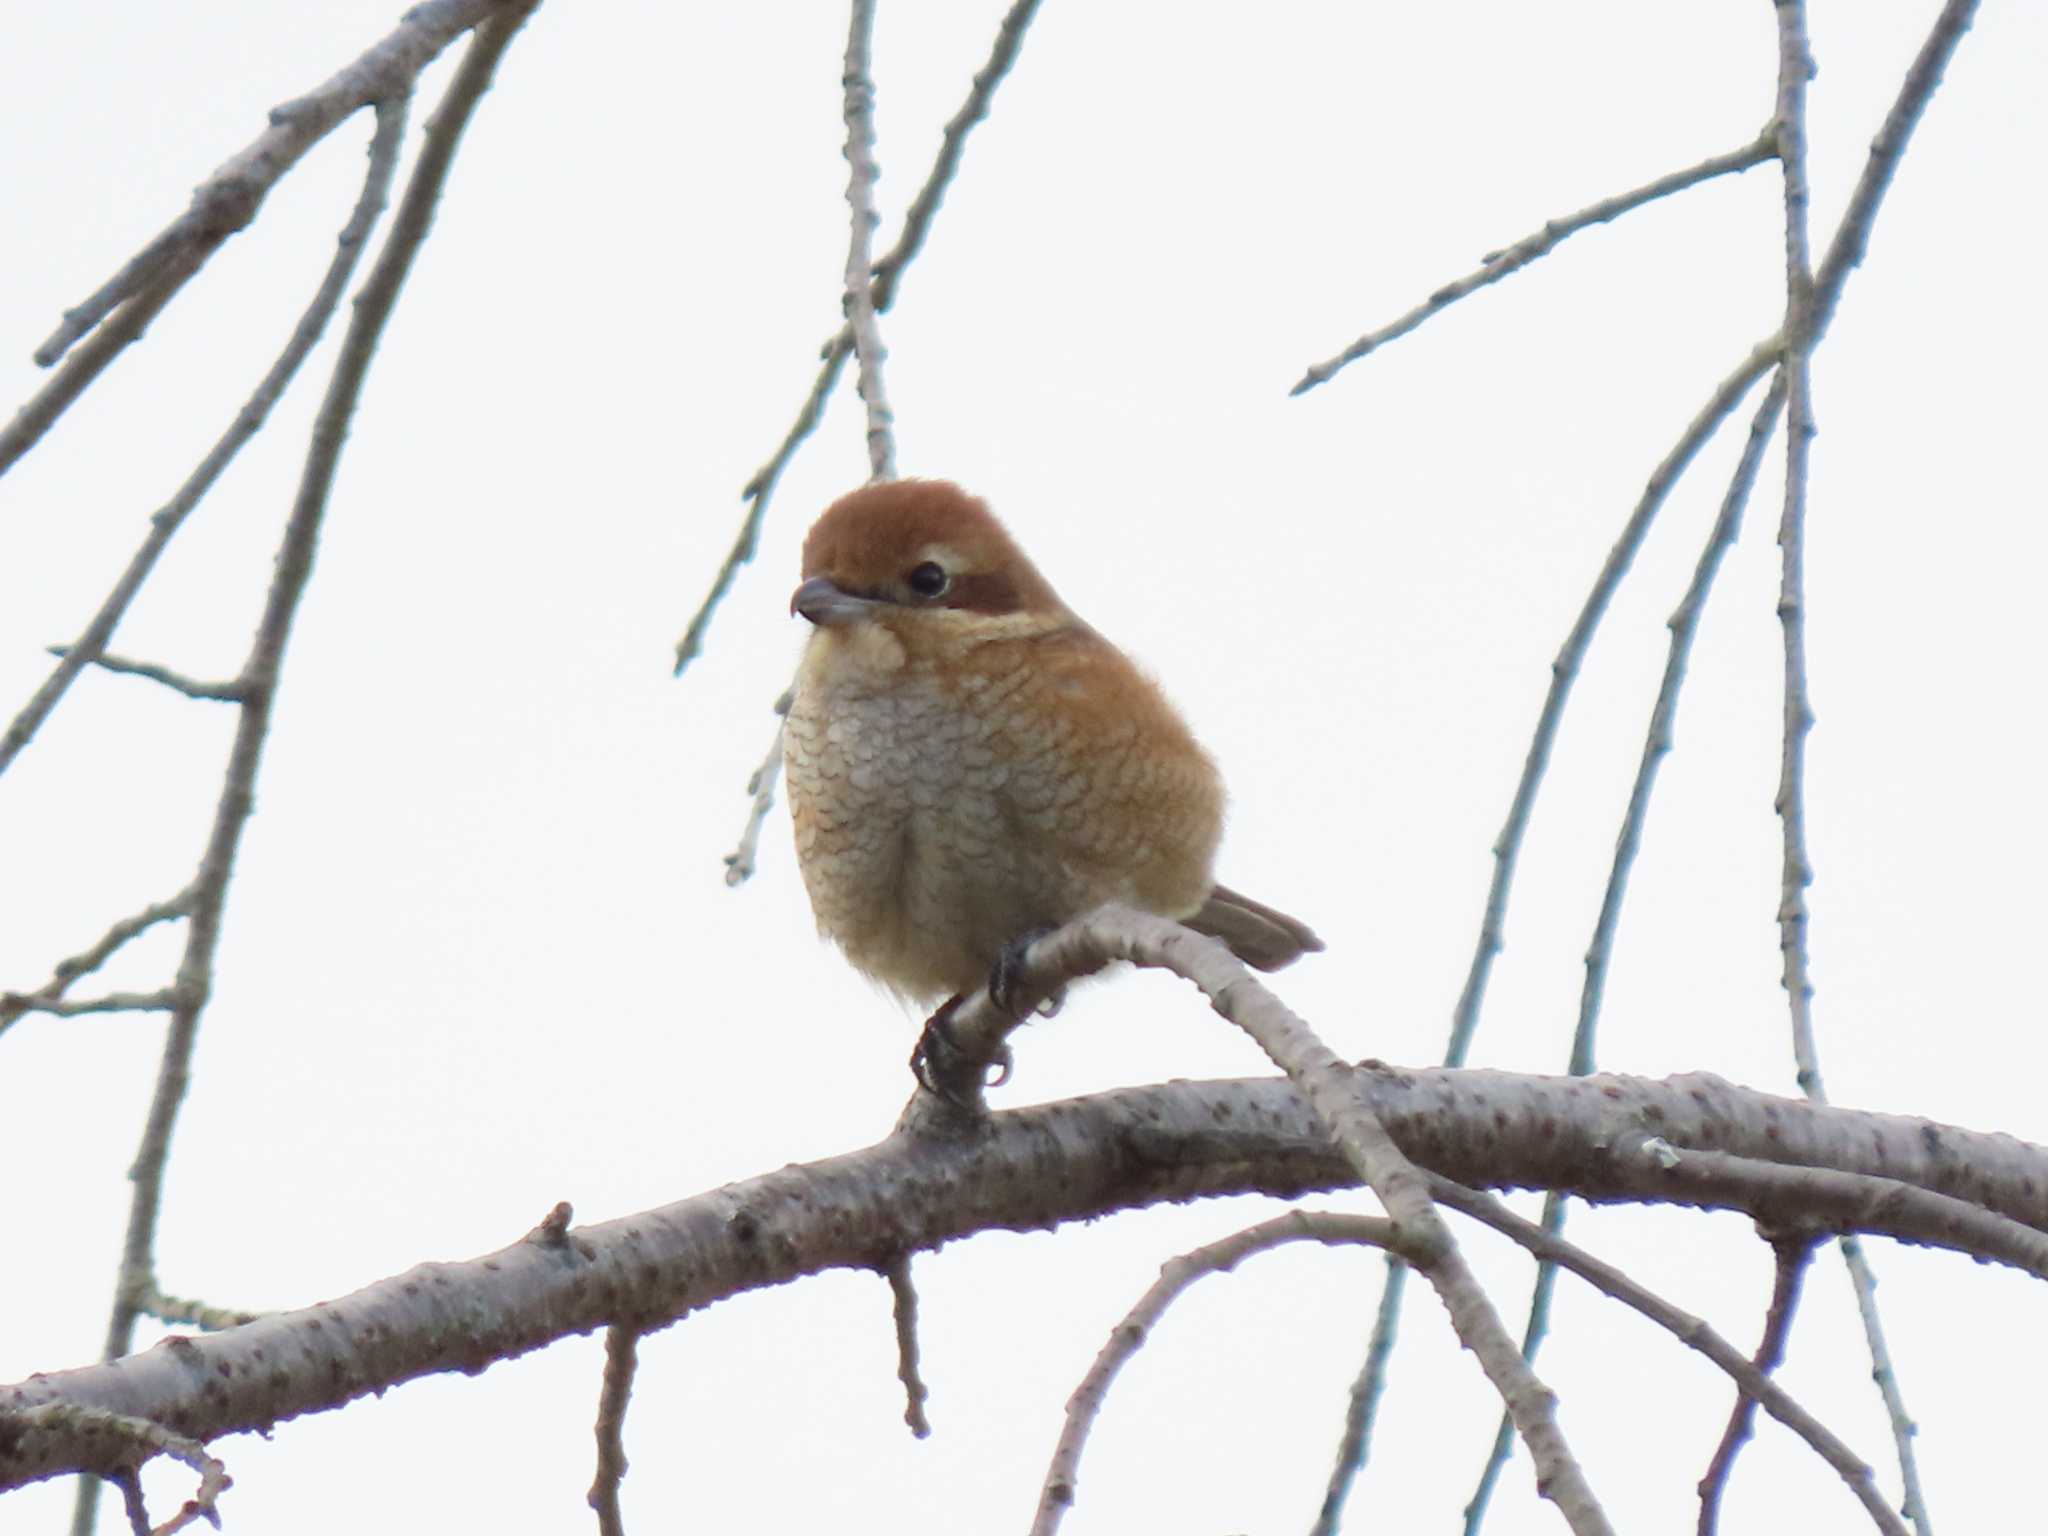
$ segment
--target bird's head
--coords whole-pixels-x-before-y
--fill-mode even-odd
[[[823,631],[879,623],[897,633],[980,618],[1071,619],[1059,598],[983,502],[948,481],[908,479],[871,484],[838,499],[817,519],[803,548],[803,581],[792,596],[790,608]]]

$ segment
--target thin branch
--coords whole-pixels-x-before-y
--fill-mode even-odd
[[[1613,552],[1553,670],[1553,678],[1503,832],[1494,845],[1495,864],[1474,956],[1456,1009],[1444,1065],[1459,1066],[1466,1060],[1493,960],[1503,947],[1505,912],[1519,850],[1570,686],[1613,589],[1635,554],[1667,486],[1656,478]],[[1871,147],[1869,158],[1815,280],[1812,337],[1817,341],[1829,325],[1850,271],[1861,261],[1877,213],[1915,126],[1975,11],[1977,0],[1949,0],[1915,59]],[[1728,399],[1726,382],[1659,470],[1680,471],[1743,391]],[[1875,1319],[1867,1270],[1858,1247],[1844,1246],[1866,1319]],[[1896,1427],[1910,1424],[1895,1397],[1888,1363],[1876,1368]],[[1743,370],[1763,371],[1776,361],[1779,341],[1773,337],[1754,352]],[[1353,1399],[1376,1403],[1383,1379],[1362,1376]],[[1387,1352],[1377,1352],[1370,1358],[1383,1364]],[[1400,1292],[1394,1289],[1392,1306],[1398,1310]]]
[[[897,243],[872,266],[872,304],[877,313],[887,313],[899,289],[902,274],[923,247],[933,221],[961,161],[966,137],[987,115],[996,89],[1011,70],[1039,0],[1017,0],[1002,21],[987,61],[974,77],[966,101],[946,127],[938,154],[923,186],[913,200]],[[713,616],[730,589],[740,567],[752,560],[775,487],[799,446],[814,431],[854,344],[851,325],[845,325],[821,348],[821,366],[810,393],[774,455],[751,477],[741,494],[748,507],[731,549],[677,647],[673,674],[679,676],[699,654]]]
[[[165,308],[202,264],[205,252],[190,251],[169,263],[153,281],[125,302],[43,387],[25,401],[0,435],[0,477],[27,453],[83,392],[127,346],[144,334],[151,321]]]
[[[1518,1216],[1493,1197],[1433,1176],[1430,1181],[1433,1198],[1500,1231],[1551,1265],[1568,1269],[1608,1296],[1627,1305],[1703,1355],[1732,1378],[1740,1390],[1796,1434],[1840,1475],[1880,1531],[1892,1536],[1907,1536],[1906,1528],[1877,1491],[1873,1471],[1823,1425],[1701,1319],[1684,1312],[1629,1278],[1626,1274]]]
[[[1786,850],[1780,933],[1786,956],[1785,980],[1793,1016],[1795,1062],[1810,1097],[1825,1103],[1825,1092],[1811,1030],[1811,979],[1805,962],[1805,886],[1812,878],[1803,835],[1803,751],[1812,716],[1804,681],[1803,598],[1803,500],[1812,424],[1806,359],[1831,322],[1849,272],[1863,260],[1875,219],[1907,145],[1976,11],[1976,0],[1947,0],[1909,69],[1879,131],[1816,277],[1809,270],[1806,236],[1803,91],[1811,63],[1802,6],[1779,4],[1781,67],[1778,125],[1798,154],[1786,154],[1787,361],[1790,395],[1780,611],[1786,651],[1786,740],[1780,795]],[[1932,1533],[1911,1444],[1916,1430],[1899,1389],[1875,1304],[1875,1280],[1859,1243],[1847,1238],[1841,1243],[1899,1458],[1906,1511],[1922,1536]]]
[[[906,1393],[905,1421],[915,1437],[921,1439],[929,1437],[931,1429],[924,1406],[930,1395],[920,1373],[917,1328],[918,1298],[912,1279],[909,1253],[905,1252],[894,1256],[881,1270],[891,1289],[892,1311],[898,1358],[898,1377]]]
[[[622,1483],[629,1465],[623,1446],[623,1428],[637,1367],[638,1331],[615,1322],[606,1330],[606,1359],[596,1424],[597,1458],[596,1474],[586,1500],[596,1514],[600,1536],[625,1536],[619,1497]]]
[[[2041,1280],[2048,1280],[2048,1231],[1977,1202],[1903,1179],[1826,1167],[1791,1166],[1725,1150],[1652,1146],[1660,1172],[1657,1186],[1686,1202],[1742,1210],[1772,1229],[1795,1227],[1833,1233],[1870,1233],[1971,1254],[1978,1261],[2005,1264]]]
[[[155,925],[189,915],[190,890],[164,902],[156,903],[114,923],[90,948],[56,963],[50,980],[33,992],[0,994],[0,1033],[23,1014],[60,999],[74,982],[99,970],[114,954]]]
[[[122,1494],[124,1512],[131,1536],[152,1536],[152,1525],[139,1477],[133,1470],[125,1469],[109,1477]]]
[[[783,765],[786,717],[793,701],[793,689],[787,689],[776,701],[773,708],[778,720],[768,751],[749,779],[746,788],[752,799],[748,818],[738,845],[725,859],[727,885],[735,888],[753,876],[759,838],[774,803],[775,786]]]
[[[1478,1536],[1499,1478],[1512,1454],[1514,1425],[1506,1413],[1502,1413],[1475,1489],[1462,1512],[1464,1536]],[[1521,1349],[1522,1357],[1533,1365],[1548,1330],[1554,1296],[1557,1266],[1551,1261],[1539,1259],[1526,1317]],[[1539,1229],[1544,1238],[1561,1242],[1567,1204],[1566,1197],[1555,1190],[1546,1192]]]
[[[505,0],[428,0],[409,9],[394,31],[310,93],[271,109],[265,131],[194,190],[189,210],[171,223],[98,290],[65,315],[55,332],[36,350],[35,362],[50,367],[115,309],[183,259],[197,254],[200,262],[229,237],[252,222],[271,189],[314,146],[362,107],[408,95],[420,73],[455,39],[506,7]]]
[[[1616,839],[1616,850],[1593,937],[1585,958],[1586,975],[1570,1060],[1573,1073],[1593,1070],[1595,1030],[1629,876],[1638,853],[1659,768],[1674,744],[1673,725],[1691,651],[1705,604],[1725,554],[1734,543],[1770,437],[1785,400],[1784,373],[1778,373],[1751,420],[1749,434],[1684,598],[1667,623],[1670,635],[1667,660],[1624,818]]]
[[[1298,1088],[1353,1167],[1373,1190],[1399,1229],[1402,1251],[1434,1286],[1462,1345],[1471,1351],[1507,1406],[1532,1454],[1538,1494],[1554,1503],[1575,1533],[1602,1532],[1612,1529],[1556,1423],[1554,1396],[1523,1360],[1428,1194],[1421,1175],[1391,1137],[1365,1091],[1360,1074],[1342,1062],[1226,948],[1162,917],[1108,904],[1028,946],[1010,980],[1010,1008],[997,1009],[983,988],[950,1015],[951,1070],[941,1092],[918,1091],[902,1122],[914,1130],[927,1115],[947,1134],[957,1133],[958,1106],[978,1102],[983,1072],[1003,1048],[1005,1038],[1063,979],[1090,973],[1115,960],[1168,970],[1199,987],[1221,1017],[1243,1030]]]
[[[1168,1260],[1161,1266],[1160,1275],[1114,1328],[1081,1382],[1067,1401],[1064,1424],[1046,1473],[1030,1536],[1053,1536],[1075,1498],[1080,1458],[1118,1372],[1143,1345],[1176,1300],[1197,1281],[1211,1275],[1230,1272],[1245,1258],[1289,1243],[1311,1241],[1331,1245],[1366,1245],[1391,1250],[1402,1240],[1395,1224],[1385,1218],[1295,1210]]]
[[[1409,1266],[1397,1254],[1388,1253],[1380,1303],[1363,1365],[1350,1390],[1345,1424],[1327,1488],[1310,1536],[1334,1536],[1357,1474],[1367,1462],[1378,1405],[1385,1388],[1389,1360],[1398,1331],[1402,1298]]]
[[[1349,364],[1413,330],[1450,305],[1536,261],[1572,235],[1709,180],[1747,170],[1776,156],[1776,143],[1768,131],[1749,144],[1656,179],[1630,191],[1609,197],[1562,218],[1547,221],[1540,229],[1502,249],[1488,254],[1478,269],[1436,290],[1426,300],[1390,323],[1359,338],[1334,357],[1310,367],[1290,391],[1291,397],[1300,395],[1324,383]]]
[[[1670,619],[1671,640],[1659,695],[1652,709],[1645,746],[1617,842],[1616,853],[1586,961],[1586,977],[1568,1070],[1580,1076],[1594,1071],[1596,1024],[1628,876],[1638,850],[1658,767],[1673,745],[1672,727],[1692,645],[1705,601],[1726,551],[1732,544],[1784,396],[1781,375],[1765,396],[1753,418],[1749,436],[1685,597]],[[1464,1512],[1467,1536],[1478,1531],[1499,1474],[1511,1450],[1511,1426],[1502,1419],[1475,1491]],[[1544,1259],[1539,1264],[1523,1339],[1524,1356],[1532,1360],[1546,1333],[1555,1280],[1555,1265]],[[1541,1226],[1547,1237],[1560,1240],[1567,1209],[1563,1198],[1554,1192],[1546,1198]]]
[[[852,0],[843,78],[843,112],[847,129],[843,154],[850,167],[847,197],[850,213],[850,238],[845,270],[844,306],[854,341],[858,392],[866,411],[866,436],[872,480],[894,478],[893,414],[887,400],[882,368],[887,352],[881,337],[872,292],[872,240],[880,220],[874,204],[874,187],[881,173],[874,157],[874,91],[870,53],[876,0]]]
[[[677,676],[702,652],[703,641],[719,605],[729,592],[740,567],[750,562],[757,551],[760,531],[780,477],[805,439],[814,431],[851,350],[851,331],[844,330],[824,348],[822,365],[805,402],[772,458],[754,474],[741,494],[749,506],[729,553],[714,578],[713,584],[678,643],[672,675]]]
[[[177,1516],[155,1531],[157,1536],[183,1529],[194,1518],[204,1518],[218,1526],[217,1500],[233,1484],[222,1462],[210,1454],[202,1442],[169,1429],[163,1422],[81,1402],[54,1400],[28,1406],[0,1409],[0,1427],[13,1447],[36,1449],[38,1442],[69,1447],[73,1469],[98,1474],[85,1483],[96,1488],[101,1477],[120,1486],[130,1523],[148,1536],[153,1532],[144,1509],[138,1474],[141,1468],[160,1455],[167,1455],[200,1473],[199,1486]]]
[[[1862,262],[1878,212],[1918,122],[1939,85],[1943,73],[1978,10],[1978,0],[1947,0],[1900,85],[1900,89],[1871,144],[1866,164],[1823,259],[1813,285],[1810,342],[1816,343],[1826,332],[1834,316],[1849,272]]]
[[[210,681],[198,680],[159,665],[103,653],[93,659],[91,664],[110,673],[133,676],[156,682],[189,698],[202,701],[240,703],[238,687],[234,680]],[[67,645],[46,646],[47,653],[61,660],[73,649]]]
[[[1503,949],[1505,913],[1520,850],[1571,690],[1609,603],[1633,562],[1672,487],[1712,435],[1753,386],[1778,360],[1779,341],[1775,336],[1752,351],[1742,364],[1719,384],[1653,473],[1606,559],[1551,669],[1552,676],[1506,821],[1492,849],[1495,862],[1475,951],[1456,1010],[1444,1058],[1445,1066],[1462,1065],[1469,1050],[1494,957]]]
[[[17,1018],[21,1013],[34,1012],[57,1017],[71,1017],[122,1012],[158,1012],[173,1008],[177,996],[170,988],[147,993],[117,992],[76,1000],[66,998],[41,1001],[11,993],[0,1001],[0,1011]]]
[[[195,878],[187,941],[174,986],[179,999],[166,1032],[161,1068],[131,1176],[134,1188],[104,1358],[126,1354],[154,1268],[155,1239],[171,1136],[187,1087],[200,1019],[209,996],[226,894],[244,826],[254,806],[254,783],[271,720],[285,647],[307,583],[342,447],[378,340],[425,235],[460,138],[506,47],[538,0],[520,0],[497,10],[477,28],[433,118],[383,249],[360,292],[311,434],[311,440],[257,630],[237,681],[244,694],[215,819]],[[74,1536],[90,1536],[96,1483],[86,1482],[74,1510]]]
[[[1872,1364],[1872,1379],[1883,1401],[1901,1473],[1903,1505],[1919,1536],[1933,1536],[1912,1444],[1919,1431],[1906,1406],[1887,1344],[1876,1300],[1876,1279],[1860,1242],[1853,1234],[1844,1234],[1837,1242],[1849,1273]]]
[[[1781,1364],[1804,1278],[1816,1243],[1812,1233],[1787,1233],[1773,1238],[1774,1284],[1761,1339],[1751,1363],[1766,1378]],[[1701,1504],[1697,1536],[1715,1536],[1721,1502],[1741,1448],[1752,1436],[1757,1398],[1739,1390],[1728,1423],[1698,1487]]]
[[[113,633],[173,536],[247,441],[264,425],[273,407],[323,333],[357,265],[370,232],[384,208],[403,140],[408,98],[401,96],[379,103],[364,182],[355,205],[338,238],[338,249],[313,297],[280,354],[222,436],[169,501],[152,516],[149,532],[84,632],[64,650],[58,665],[0,736],[0,773],[18,756],[82,670],[100,658]],[[107,333],[104,328],[87,346],[96,348]]]
[[[226,1308],[194,1299],[168,1295],[152,1284],[142,1299],[143,1312],[167,1324],[188,1326],[214,1332],[242,1326],[267,1314],[241,1309]]]

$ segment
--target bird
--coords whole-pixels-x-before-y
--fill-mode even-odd
[[[1215,882],[1213,867],[1224,821],[1225,792],[1218,768],[1155,682],[1064,602],[985,503],[945,479],[898,479],[873,482],[834,501],[808,530],[791,611],[810,623],[784,728],[784,758],[799,866],[819,928],[859,971],[909,1004],[953,1006],[991,980],[1028,940],[1111,901],[1180,921],[1222,942],[1249,965],[1272,971],[1325,946],[1306,924]]]

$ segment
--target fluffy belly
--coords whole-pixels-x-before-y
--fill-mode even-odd
[[[974,718],[923,690],[899,688],[886,697],[821,697],[800,691],[789,717],[785,755],[800,866],[821,932],[839,944],[857,967],[899,994],[922,1003],[982,985],[1003,945],[1020,934],[1059,922],[1091,905],[1087,880],[1069,870],[1024,828],[1036,774],[1001,761]]]

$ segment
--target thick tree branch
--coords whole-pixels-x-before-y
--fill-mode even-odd
[[[341,1298],[198,1339],[173,1339],[135,1356],[0,1387],[0,1489],[105,1464],[104,1450],[46,1429],[26,1434],[20,1413],[56,1401],[110,1410],[201,1440],[323,1410],[431,1373],[475,1370],[600,1326],[656,1329],[723,1298],[840,1266],[872,1270],[903,1249],[926,1250],[986,1229],[1031,1231],[1149,1204],[1247,1192],[1290,1198],[1357,1179],[1298,1093],[1283,1080],[1171,1083],[993,1114],[963,1137],[902,1131],[867,1149],[745,1180],[653,1211],[521,1242],[469,1263],[431,1263]],[[1587,1200],[1683,1203],[1776,1214],[1804,1180],[1824,1197],[1827,1169],[1940,1194],[2048,1232],[2048,1148],[1904,1117],[1827,1108],[1753,1092],[1701,1073],[1667,1079],[1537,1077],[1486,1071],[1398,1071],[1373,1064],[1355,1074],[1359,1093],[1406,1155],[1422,1167],[1473,1187],[1566,1187]],[[1870,1231],[1969,1253],[1956,1232],[1883,1204],[1820,1211],[1814,1225],[1824,1232],[1853,1214]]]

